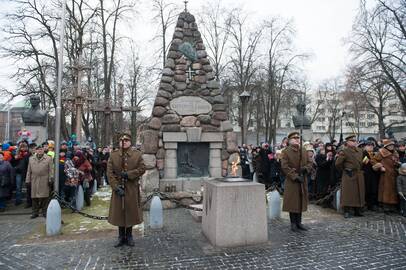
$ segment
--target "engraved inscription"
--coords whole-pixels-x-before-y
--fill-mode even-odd
[[[205,100],[199,97],[193,96],[183,96],[174,99],[170,101],[170,105],[171,109],[175,111],[180,115],[190,115],[205,114],[210,112],[212,108],[211,104]]]

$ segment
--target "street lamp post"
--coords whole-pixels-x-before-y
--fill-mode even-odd
[[[242,116],[241,135],[242,139],[241,144],[242,145],[246,143],[247,129],[248,129],[247,124],[247,118],[246,114],[247,112],[247,108],[248,102],[250,98],[250,93],[246,91],[243,91],[239,96],[240,100],[242,104]]]

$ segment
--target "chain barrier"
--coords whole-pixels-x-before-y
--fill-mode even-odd
[[[162,192],[158,191],[156,191],[148,195],[144,201],[142,201],[142,206],[140,207],[144,207],[154,196],[159,196],[161,200],[163,199],[168,200],[174,203],[178,206],[187,209],[195,211],[203,211],[202,208],[199,208],[184,204],[180,201],[176,199],[172,198],[171,198],[166,194]],[[53,196],[53,198],[57,199],[61,206],[71,209],[73,212],[83,216],[87,218],[89,218],[97,220],[106,220],[109,218],[106,216],[98,216],[86,213],[78,210],[74,207],[70,204],[72,203],[67,202],[57,194],[54,191]],[[195,200],[194,201],[193,197],[188,197],[192,200],[197,203],[199,202]]]

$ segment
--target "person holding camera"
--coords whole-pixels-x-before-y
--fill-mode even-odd
[[[335,163],[337,169],[342,171],[341,190],[341,200],[340,204],[344,211],[344,218],[350,218],[350,209],[354,208],[354,216],[362,216],[361,210],[365,204],[365,192],[364,173],[362,169],[363,165],[363,150],[357,147],[356,135],[353,134],[345,138],[345,147],[339,153]]]
[[[281,168],[286,177],[283,204],[283,211],[289,212],[292,231],[297,232],[300,230],[308,230],[302,223],[302,212],[307,211],[308,199],[308,190],[307,177],[311,170],[312,163],[308,158],[306,151],[301,145],[300,140],[301,140],[299,132],[290,132],[288,136],[288,146],[282,151]]]
[[[112,152],[107,164],[107,174],[112,191],[108,220],[109,223],[119,227],[119,232],[118,241],[115,247],[119,247],[125,245],[134,246],[134,242],[132,234],[132,227],[143,222],[143,214],[141,204],[141,200],[139,180],[146,170],[141,151],[131,149],[131,136],[129,132],[123,132],[120,136],[119,140],[120,148]]]

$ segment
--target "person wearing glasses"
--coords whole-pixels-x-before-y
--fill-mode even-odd
[[[308,199],[308,191],[307,176],[311,170],[312,162],[309,160],[305,149],[300,149],[300,137],[299,132],[290,132],[288,136],[288,146],[282,151],[281,168],[286,177],[283,204],[283,211],[289,212],[291,224],[291,231],[296,232],[302,230],[304,231],[308,229],[302,224],[302,212],[307,211]]]
[[[341,190],[341,200],[340,204],[344,211],[344,218],[349,218],[351,207],[354,211],[354,216],[362,216],[361,210],[365,204],[365,191],[364,174],[362,169],[363,165],[363,153],[362,149],[358,148],[357,145],[356,135],[353,134],[345,138],[345,147],[339,153],[335,163],[337,169],[342,171]]]
[[[118,241],[114,247],[119,247],[125,245],[134,246],[134,242],[132,234],[132,227],[143,222],[143,214],[141,204],[141,199],[139,182],[146,169],[141,152],[137,150],[133,150],[131,146],[131,134],[128,132],[124,132],[120,135],[119,142],[119,149],[114,150],[111,154],[107,164],[107,174],[112,191],[108,220],[109,223],[119,227],[119,234]]]

